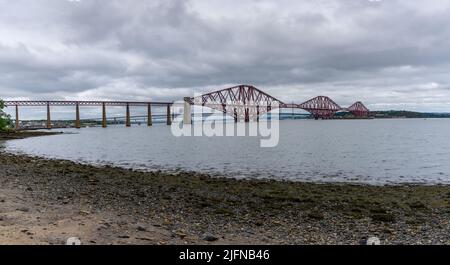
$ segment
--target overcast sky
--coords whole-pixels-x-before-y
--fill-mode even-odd
[[[251,84],[284,101],[301,103],[317,95],[328,95],[343,107],[361,99],[370,109],[402,109],[428,111],[450,112],[450,1],[429,0],[425,1],[395,0],[372,1],[362,0],[247,1],[199,0],[184,1],[78,0],[0,0],[0,98],[11,99],[162,100],[178,100],[197,92],[204,92],[239,84]]]

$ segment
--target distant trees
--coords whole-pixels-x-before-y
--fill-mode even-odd
[[[11,124],[11,120],[9,115],[4,112],[3,110],[5,107],[3,100],[0,99],[0,130],[2,131],[7,129],[10,128]]]

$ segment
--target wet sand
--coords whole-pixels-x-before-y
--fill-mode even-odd
[[[378,236],[383,244],[450,244],[450,186],[423,186],[419,185],[375,186],[344,184],[322,184],[261,180],[241,180],[218,178],[192,173],[169,174],[162,172],[144,173],[118,168],[81,165],[70,161],[44,159],[6,153],[0,150],[0,244],[65,244],[68,237],[79,237],[83,244],[362,244],[368,237]],[[39,135],[46,133],[27,132],[28,135],[10,135],[0,134],[0,141]]]

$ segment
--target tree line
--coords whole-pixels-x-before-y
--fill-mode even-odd
[[[11,121],[10,115],[6,114],[4,111],[5,106],[3,100],[0,99],[0,130],[2,131],[10,129],[11,127],[12,122]]]

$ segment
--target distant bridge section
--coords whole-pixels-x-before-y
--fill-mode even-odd
[[[350,112],[357,117],[364,117],[368,115],[369,114],[369,110],[367,107],[366,108],[362,102],[358,101],[359,102],[356,102],[346,109]]]
[[[331,119],[334,115],[334,114],[342,109],[340,106],[328,97],[324,96],[318,96],[303,103],[299,105],[299,108],[303,109],[307,111],[312,114],[312,116],[316,119],[322,118],[323,119]]]
[[[131,121],[130,106],[147,106],[148,112],[147,116],[148,126],[152,126],[152,106],[167,106],[167,124],[170,125],[172,121],[171,116],[171,110],[172,102],[147,102],[125,101],[53,101],[20,100],[16,101],[4,101],[5,106],[15,107],[15,126],[16,130],[20,129],[19,106],[25,107],[36,106],[46,106],[47,110],[47,116],[46,129],[52,129],[51,116],[51,106],[75,106],[75,128],[81,128],[80,110],[79,106],[98,106],[102,107],[102,127],[106,128],[107,126],[106,106],[124,106],[126,109],[126,119],[125,123],[127,127],[131,127]]]

